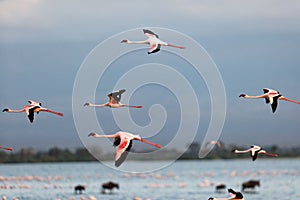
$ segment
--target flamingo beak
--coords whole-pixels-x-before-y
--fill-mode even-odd
[[[91,104],[89,103],[85,103],[84,106],[89,106]]]
[[[97,133],[90,133],[88,136],[88,137],[93,136],[97,135],[95,134]]]
[[[9,110],[6,108],[1,111],[3,112],[7,112]]]
[[[240,94],[239,97],[245,97],[247,95],[245,94]]]
[[[122,40],[121,43],[125,43],[129,40]]]

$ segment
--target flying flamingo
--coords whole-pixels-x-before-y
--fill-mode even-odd
[[[207,147],[211,145],[217,145],[219,149],[220,148],[222,147],[222,143],[220,141],[214,140],[210,140],[212,141],[208,141],[205,146],[206,147]]]
[[[126,157],[132,146],[132,142],[133,140],[137,140],[141,142],[146,143],[155,147],[159,148],[163,147],[159,144],[156,144],[142,138],[138,135],[136,135],[129,133],[120,131],[116,133],[111,135],[100,135],[95,133],[91,133],[87,136],[91,136],[97,138],[114,138],[114,142],[113,145],[118,147],[116,151],[115,160],[115,166],[118,167],[123,163]]]
[[[253,161],[255,161],[259,153],[260,154],[265,154],[269,156],[276,157],[278,157],[278,154],[276,154],[270,153],[265,150],[263,150],[260,146],[254,145],[253,145],[249,148],[251,149],[243,150],[236,150],[236,149],[231,152],[238,153],[245,153],[250,152],[250,156],[251,156]]]
[[[263,89],[264,94],[263,95],[255,96],[250,96],[246,94],[240,94],[239,97],[248,98],[254,98],[252,99],[260,98],[264,98],[267,104],[271,104],[272,111],[275,112],[277,107],[278,101],[279,100],[283,100],[294,103],[299,104],[300,104],[300,102],[299,102],[292,100],[289,99],[283,96],[277,91],[272,89],[266,88]]]
[[[33,122],[34,118],[34,113],[35,111],[38,115],[39,112],[47,112],[61,116],[63,116],[63,114],[62,113],[53,111],[46,108],[42,107],[42,104],[38,102],[30,100],[28,100],[28,101],[30,105],[28,105],[24,106],[22,110],[12,110],[8,108],[3,109],[3,112],[16,113],[25,112],[29,119],[31,123]]]
[[[133,106],[125,104],[121,104],[120,102],[121,98],[121,95],[127,90],[124,89],[113,92],[107,95],[110,101],[104,104],[97,104],[85,103],[84,106],[102,107],[107,107],[105,106],[112,108],[128,107],[135,108],[142,108],[142,106]]]
[[[243,200],[243,196],[241,192],[237,192],[230,188],[231,189],[228,189],[229,194],[233,195],[233,197],[229,198],[215,198],[211,197],[207,200]]]
[[[0,149],[8,150],[9,151],[13,151],[13,148],[9,148],[0,146]]]
[[[148,37],[148,39],[143,41],[138,41],[122,40],[121,43],[132,44],[149,44],[150,46],[150,50],[149,48],[148,54],[155,53],[159,51],[160,51],[160,47],[163,46],[175,47],[176,48],[184,49],[186,47],[181,46],[177,46],[175,45],[169,44],[160,40],[158,35],[151,31],[146,29],[143,29],[144,35]]]

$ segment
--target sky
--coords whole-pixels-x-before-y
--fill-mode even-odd
[[[300,19],[300,1],[259,0],[243,1],[234,0],[224,1],[171,1],[139,1],[135,0],[125,2],[69,0],[0,0],[0,80],[1,85],[0,106],[4,108],[21,109],[29,99],[40,101],[45,107],[66,114],[63,118],[45,113],[39,113],[32,125],[24,114],[16,114],[0,113],[1,145],[15,148],[32,147],[40,150],[55,146],[74,149],[86,143],[84,138],[85,134],[77,130],[73,115],[76,110],[84,109],[84,113],[95,112],[102,131],[110,133],[120,130],[120,125],[114,121],[114,117],[126,112],[128,115],[128,109],[115,110],[72,107],[74,86],[82,65],[87,59],[93,49],[100,49],[103,42],[133,30],[134,34],[127,36],[131,39],[143,40],[142,28],[155,27],[151,30],[166,29],[182,33],[201,45],[214,62],[222,78],[226,94],[226,115],[220,138],[224,143],[290,146],[300,145],[299,126],[300,105],[280,101],[278,109],[273,115],[269,106],[262,100],[248,100],[237,98],[241,92],[259,96],[262,92],[262,88],[275,88],[286,97],[300,101],[299,85]],[[182,118],[192,121],[197,118],[196,105],[182,105],[179,93],[173,92],[171,87],[154,84],[140,85],[130,96],[127,92],[122,98],[134,104],[141,104],[145,107],[140,110],[130,110],[129,114],[137,127],[129,126],[127,131],[150,130],[154,126],[153,133],[147,136],[152,137],[153,141],[167,145],[175,136]],[[82,98],[92,102],[103,103],[107,101],[106,95],[112,91],[121,77],[136,66],[151,63],[167,65],[181,74],[190,82],[196,96],[200,111],[199,127],[195,140],[201,143],[208,128],[211,115],[211,97],[203,76],[195,74],[189,63],[175,56],[165,47],[161,52],[151,55],[146,54],[146,47],[121,56],[117,55],[97,85],[94,94],[86,94]],[[185,45],[183,39],[161,31],[157,33],[163,40]],[[118,40],[108,51],[113,53],[116,48],[123,48]],[[141,81],[152,74],[144,74],[136,78]],[[157,71],[163,77],[172,77],[167,73]],[[180,105],[189,112],[186,116],[180,109]],[[86,118],[82,121],[89,127],[90,118]],[[184,86],[179,92],[186,95]],[[183,132],[188,133],[192,131],[187,127]],[[186,51],[196,54],[187,46]],[[90,131],[100,131],[92,126]],[[105,53],[99,56],[99,60],[105,57]],[[180,145],[185,146],[184,140]],[[157,125],[159,130],[154,130]]]

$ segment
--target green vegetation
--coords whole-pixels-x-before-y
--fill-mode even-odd
[[[47,162],[69,162],[92,161],[96,161],[96,159],[88,152],[86,148],[78,148],[73,152],[68,149],[61,149],[57,147],[50,148],[48,151],[36,151],[30,147],[28,148],[24,148],[16,152],[10,152],[2,150],[0,152],[0,163],[24,163]],[[183,154],[174,150],[165,150],[160,152],[157,156],[141,154],[137,154],[130,156],[128,156],[127,160],[143,160],[147,159],[158,160],[165,160],[177,158],[179,157],[180,160],[195,159],[199,159],[198,154],[200,148],[200,144],[196,143],[192,143],[188,148],[188,150]],[[234,145],[223,145],[222,149],[215,146],[211,152],[204,159],[222,159],[249,158],[249,154],[233,154],[231,151],[234,149],[242,149],[246,148]],[[277,146],[268,146],[263,148],[273,153],[279,154],[279,158],[293,157],[294,158],[300,158],[300,147],[280,148]],[[112,160],[114,157],[114,153],[103,154],[101,149],[92,149],[95,155],[99,156],[98,160],[99,159],[104,160]],[[261,158],[266,158],[267,156],[262,155]],[[152,152],[150,151],[143,151],[146,152]]]
[[[93,161],[95,160],[91,154],[84,148],[79,148],[74,151],[76,152],[71,152],[70,150],[66,149],[61,149],[57,147],[52,148],[47,151],[36,151],[32,148],[31,147],[27,148],[24,148],[17,152],[14,152],[0,151],[0,163],[21,163],[48,162],[63,162],[84,161]]]

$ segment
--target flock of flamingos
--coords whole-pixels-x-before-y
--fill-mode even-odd
[[[126,158],[128,153],[131,149],[133,140],[137,140],[141,142],[146,143],[155,147],[159,148],[163,147],[161,145],[153,143],[147,140],[142,138],[138,135],[136,135],[126,132],[120,131],[116,133],[111,135],[100,135],[96,133],[91,133],[87,136],[98,138],[114,138],[114,146],[117,146],[115,158],[115,166],[118,167],[123,163]],[[122,40],[121,43],[132,44],[146,44],[150,45],[150,50],[149,48],[148,54],[156,53],[156,52],[160,51],[161,46],[166,46],[183,49],[186,47],[169,44],[160,40],[158,35],[153,32],[149,30],[143,29],[144,35],[148,37],[148,39],[143,41],[138,41]],[[239,98],[240,97],[248,99],[265,99],[266,103],[271,105],[272,112],[274,113],[276,110],[278,105],[278,101],[282,100],[298,104],[300,104],[300,102],[288,99],[275,90],[267,88],[263,88],[263,95],[252,96],[245,94],[240,94]],[[36,101],[29,100],[29,105],[25,105],[22,110],[15,110],[7,108],[3,109],[3,112],[14,113],[18,113],[25,112],[31,123],[34,121],[34,113],[45,112],[51,113],[59,116],[63,116],[63,113],[53,111],[47,108],[43,107],[41,103]],[[126,91],[123,89],[111,93],[107,95],[109,99],[108,103],[100,104],[85,103],[84,106],[97,107],[102,107],[119,108],[123,107],[136,108],[143,108],[140,105],[136,106],[124,104],[120,102],[122,94]],[[244,150],[233,150],[233,153],[249,153],[254,162],[259,154],[265,154],[269,156],[275,157],[279,156],[276,154],[270,153],[260,147],[261,146],[253,145],[248,149]],[[243,199],[243,195],[239,192],[235,192],[233,189],[228,189],[228,191],[233,197],[222,199]],[[5,150],[12,151],[13,149],[8,147],[4,147],[0,146],[0,148]],[[210,145],[211,144],[217,144],[219,145],[218,141],[211,141]],[[218,199],[210,197],[209,200],[216,200]]]

